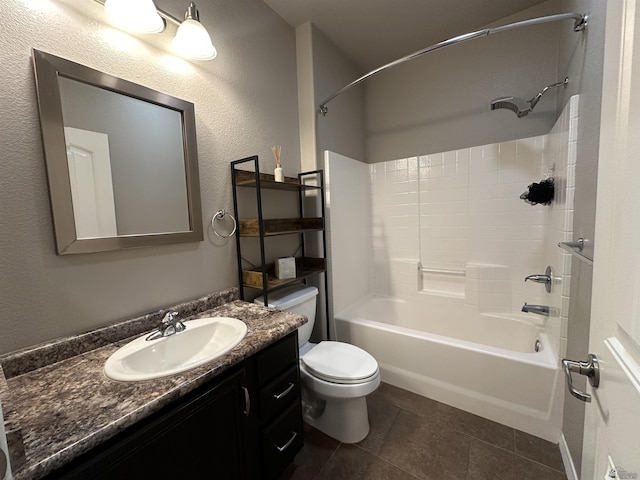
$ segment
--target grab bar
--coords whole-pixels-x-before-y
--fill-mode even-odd
[[[465,276],[466,272],[463,270],[445,269],[429,268],[418,266],[418,270],[424,273],[444,274],[448,275],[452,275]]]
[[[589,265],[593,265],[593,260],[581,253],[584,247],[585,241],[583,238],[579,238],[577,241],[571,242],[561,242],[557,245],[564,250],[570,253]]]

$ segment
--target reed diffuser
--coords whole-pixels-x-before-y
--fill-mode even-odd
[[[276,163],[276,167],[274,170],[274,178],[276,182],[284,182],[284,178],[283,171],[281,163],[281,145],[277,145],[272,147],[272,152],[274,156]]]

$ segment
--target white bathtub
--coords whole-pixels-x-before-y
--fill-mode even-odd
[[[547,318],[531,314],[480,314],[460,300],[439,301],[425,297],[415,303],[393,298],[372,296],[335,315],[337,339],[357,345],[369,352],[378,360],[383,381],[554,442],[558,441],[562,420],[562,378],[559,374],[558,362],[545,332]],[[536,341],[539,341],[539,352],[535,351]]]

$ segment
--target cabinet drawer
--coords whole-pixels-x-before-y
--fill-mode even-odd
[[[300,390],[298,370],[296,364],[279,377],[274,380],[260,390],[260,408],[261,418],[267,421],[282,410],[300,395]]]
[[[293,460],[295,456],[303,446],[303,427],[299,401],[292,405],[268,427],[263,432],[263,453],[265,473],[265,478],[277,478],[282,472]]]
[[[258,383],[261,386],[265,385],[281,374],[286,370],[297,363],[298,359],[298,355],[297,332],[294,332],[276,343],[258,355],[257,362]]]

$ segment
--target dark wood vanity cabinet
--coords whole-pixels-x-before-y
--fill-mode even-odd
[[[254,356],[252,365],[247,365],[247,376],[252,378],[255,391],[253,397],[258,399],[258,408],[254,410],[257,435],[252,437],[253,447],[260,452],[261,461],[260,465],[254,465],[249,474],[249,478],[276,479],[292,461],[303,445],[303,430],[301,404],[301,393],[298,358],[298,340],[296,331]]]
[[[211,383],[198,389],[111,439],[47,478],[87,480],[140,479],[146,478],[169,479],[183,478],[196,479],[205,478],[238,479],[245,478],[246,453],[245,442],[247,427],[244,411],[244,398],[243,389],[246,383],[244,368],[238,368]]]
[[[297,332],[293,332],[237,366],[136,424],[46,477],[52,479],[96,480],[159,479],[271,479],[279,476],[303,445],[297,341]]]

